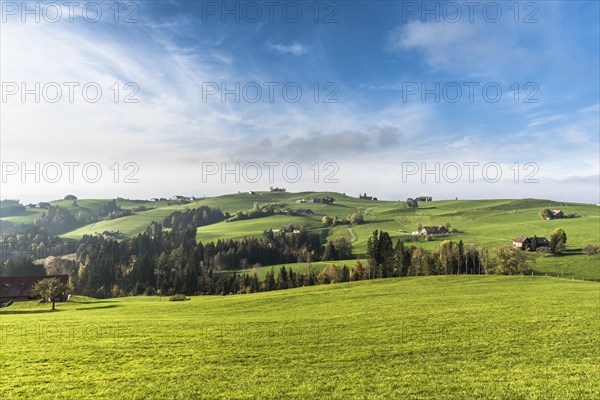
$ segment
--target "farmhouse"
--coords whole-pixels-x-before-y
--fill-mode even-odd
[[[420,235],[426,236],[433,235],[444,235],[449,233],[448,229],[445,226],[442,225],[438,226],[429,226],[421,227],[423,228],[419,231]]]
[[[419,202],[427,202],[432,201],[432,197],[430,196],[420,196],[415,198],[415,200]]]
[[[524,250],[531,248],[532,242],[534,239],[534,237],[527,237],[519,236],[514,239],[513,243],[513,247]],[[536,243],[536,247],[548,247],[550,242],[544,237],[535,237]]]
[[[562,210],[552,210],[553,219],[557,219],[565,217],[564,216],[564,212],[563,214]]]
[[[176,201],[190,201],[194,199],[193,197],[182,196],[180,195],[176,195],[170,198],[172,199],[169,200]]]
[[[378,201],[377,197],[369,196],[365,193],[363,194],[359,194],[359,199],[366,200]]]
[[[329,196],[326,196],[322,198],[322,202],[326,204],[333,204],[335,200],[333,197]]]
[[[334,198],[330,196],[324,196],[326,197],[319,198],[319,197],[303,199],[296,200],[296,204],[307,203],[316,203],[333,204],[334,200]]]
[[[32,299],[30,292],[34,284],[41,280],[45,279],[56,278],[60,280],[64,285],[68,284],[69,279],[68,275],[48,275],[44,276],[26,276],[4,277],[0,277],[0,299],[5,300],[25,300]],[[59,301],[66,301],[66,294],[59,299]]]

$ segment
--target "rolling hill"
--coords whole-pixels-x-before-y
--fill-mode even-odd
[[[123,208],[132,209],[141,205],[152,209],[134,213],[130,216],[93,223],[62,234],[62,238],[69,240],[79,240],[83,235],[114,231],[120,231],[125,239],[144,231],[152,221],[161,222],[174,211],[206,205],[233,214],[251,209],[256,201],[260,206],[272,204],[291,209],[310,209],[314,214],[306,216],[273,215],[268,217],[230,222],[221,222],[197,228],[197,240],[208,242],[224,238],[233,239],[249,236],[261,236],[266,229],[278,229],[282,226],[291,224],[327,234],[329,238],[344,237],[352,241],[354,254],[361,257],[366,251],[366,244],[374,229],[389,231],[392,238],[410,240],[418,225],[449,225],[455,232],[448,239],[489,246],[510,243],[518,235],[548,237],[555,228],[560,227],[567,232],[570,251],[563,257],[537,257],[533,259],[535,272],[587,279],[600,279],[600,269],[597,255],[590,258],[580,253],[580,249],[587,244],[600,244],[600,206],[574,203],[564,203],[538,199],[452,200],[421,202],[417,210],[406,209],[403,201],[378,201],[364,200],[338,193],[326,192],[258,192],[254,194],[240,193],[201,199],[185,205],[169,205],[165,202],[134,201],[118,199],[117,203]],[[68,208],[73,213],[80,212],[97,216],[99,207],[109,200],[77,200],[77,207],[67,200],[52,201],[52,205]],[[320,222],[324,216],[335,216],[342,220],[357,210],[363,210],[365,223],[357,226],[341,225],[326,230]],[[538,215],[539,210],[545,207],[562,210],[567,214],[579,214],[578,218],[567,219],[543,220]],[[43,212],[38,209],[28,209],[25,216],[2,218],[3,223],[30,223]],[[297,203],[297,200],[330,195],[335,198],[334,204]],[[429,249],[436,248],[444,238],[431,241],[419,241],[414,243]]]

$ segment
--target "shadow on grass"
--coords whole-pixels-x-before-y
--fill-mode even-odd
[[[74,300],[69,300],[68,303],[73,304],[92,304],[107,303],[112,301],[107,299],[105,300],[86,300],[82,301]]]
[[[67,309],[61,308],[58,304],[56,310],[52,311],[51,309],[35,310],[10,310],[7,306],[7,308],[0,309],[0,315],[17,315],[40,314],[53,313],[71,310],[82,311],[88,310],[109,309],[120,307],[122,305],[113,304],[111,305],[106,305],[94,307],[90,307],[68,308]]]
[[[110,305],[106,305],[94,307],[83,307],[73,309],[75,310],[91,310],[106,309],[110,309],[120,307],[122,306],[117,304],[112,304]]]
[[[36,314],[55,313],[60,312],[65,310],[59,309],[58,308],[55,310],[48,309],[42,310],[6,310],[4,309],[0,310],[0,315],[11,315],[9,314],[18,315]]]
[[[365,221],[361,224],[358,225],[371,225],[383,223],[388,222],[395,222],[395,220],[393,219],[379,219],[381,220],[373,221]]]

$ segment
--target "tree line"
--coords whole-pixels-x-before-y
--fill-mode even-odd
[[[180,293],[188,295],[203,294],[230,293],[232,283],[228,282],[229,276],[214,273],[221,270],[231,270],[259,264],[273,265],[327,259],[336,259],[351,256],[351,244],[346,240],[325,241],[326,235],[307,231],[302,228],[299,233],[290,233],[267,231],[259,238],[230,239],[207,243],[196,242],[196,229],[189,226],[181,230],[172,229],[166,232],[160,223],[152,223],[145,232],[131,239],[119,242],[102,236],[85,235],[79,243],[76,255],[78,270],[75,285],[79,293],[99,297],[163,293],[167,294]],[[265,282],[245,282],[259,290]]]

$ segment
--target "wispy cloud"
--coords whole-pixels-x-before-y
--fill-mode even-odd
[[[293,42],[292,44],[287,45],[279,43],[277,44],[268,44],[268,48],[280,54],[290,54],[295,56],[299,56],[307,53],[308,51],[306,47],[297,42]]]
[[[563,115],[551,115],[542,117],[532,120],[528,125],[528,127],[532,127],[536,126],[543,125],[554,122],[562,121],[566,119],[567,118]]]
[[[433,70],[444,70],[472,76],[494,76],[496,72],[510,70],[516,65],[527,65],[532,63],[531,55],[527,49],[522,47],[516,35],[508,29],[504,30],[500,24],[495,24],[460,22],[459,23],[411,21],[395,28],[388,33],[386,47],[389,52],[415,52],[420,55],[422,62]]]

